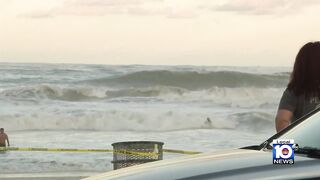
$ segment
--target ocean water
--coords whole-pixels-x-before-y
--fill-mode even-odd
[[[1,63],[0,68],[0,126],[4,127],[9,136],[12,146],[17,147],[79,148],[95,148],[112,149],[111,143],[122,141],[149,140],[161,141],[165,143],[164,148],[201,151],[207,152],[229,148],[236,148],[260,143],[275,133],[274,118],[280,97],[289,79],[290,67],[234,67],[180,66],[149,66],[139,65],[117,66],[95,65],[55,64],[13,64]],[[104,172],[112,169],[112,154],[103,153],[8,152],[0,155],[0,173],[79,172]],[[165,154],[164,158],[171,158],[179,155]],[[207,118],[211,120],[211,124],[206,123]]]

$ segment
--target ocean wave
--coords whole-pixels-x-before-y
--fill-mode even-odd
[[[236,122],[236,127],[239,129],[249,130],[252,131],[257,132],[274,130],[275,125],[274,122],[275,117],[275,113],[263,112],[259,112],[253,111],[251,112],[237,113],[230,115],[229,114],[229,119]]]
[[[274,129],[273,116],[271,113],[265,112],[256,112],[236,113],[232,115],[225,114],[223,116],[210,113],[193,111],[192,112],[177,110],[149,110],[145,111],[133,110],[126,110],[116,109],[103,111],[81,110],[70,110],[60,109],[59,111],[55,110],[51,112],[47,111],[37,112],[21,112],[14,115],[2,115],[1,119],[2,123],[6,124],[6,129],[11,130],[80,130],[115,131],[135,131],[140,132],[147,131],[172,131],[196,129],[220,129],[247,130],[255,132],[270,130]],[[208,116],[211,122],[206,121]]]
[[[38,85],[17,87],[6,89],[0,90],[0,96],[4,98],[6,97],[9,98],[28,99],[32,98],[41,99],[52,99],[68,101],[83,101],[88,100],[111,99],[116,98],[139,97],[159,97],[163,96],[170,94],[180,96],[187,92],[187,90],[181,88],[171,87],[159,87],[161,86],[146,88],[140,88],[118,89],[101,88],[90,86],[61,86],[50,84],[42,84]]]
[[[184,72],[170,71],[166,71],[141,71],[120,76],[107,78],[89,80],[81,82],[97,85],[112,87],[139,87],[162,86],[167,86],[178,87],[187,89],[191,90],[198,89],[205,89],[213,87],[227,87],[231,88],[238,87],[284,87],[288,81],[290,75],[286,74],[273,74],[269,75],[263,74],[253,74],[240,72],[230,71],[226,71],[210,72],[206,73],[193,71]]]
[[[159,86],[140,88],[109,89],[104,87],[84,86],[61,86],[48,84],[18,87],[0,90],[0,95],[1,99],[26,100],[40,101],[44,99],[66,101],[108,101],[112,102],[117,101],[123,102],[124,101],[133,101],[131,102],[140,101],[152,101],[156,100],[177,103],[208,103],[228,107],[262,107],[266,108],[274,105],[278,102],[283,90],[280,88],[267,88],[245,87],[232,88],[220,87],[214,87],[209,89],[199,90],[193,90],[193,91],[182,88],[165,86]]]
[[[87,87],[66,87],[49,84],[40,84],[42,85],[26,86],[18,87],[7,89],[1,91],[0,94],[2,97],[20,99],[29,99],[31,98],[40,100],[43,99],[52,99],[68,101],[79,101],[92,100],[102,98],[106,97],[105,96],[105,92],[98,89]]]

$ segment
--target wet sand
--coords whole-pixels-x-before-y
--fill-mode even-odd
[[[71,173],[35,173],[17,174],[0,174],[0,180],[76,180],[81,179],[98,174],[99,173],[93,173],[87,172],[89,173],[77,172],[73,172]]]

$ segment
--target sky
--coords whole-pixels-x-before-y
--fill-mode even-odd
[[[0,0],[0,62],[31,63],[73,63],[96,64],[137,64],[160,65],[214,65],[237,66],[292,66],[296,55],[301,46],[310,41],[318,41],[320,36],[320,0],[26,0]]]

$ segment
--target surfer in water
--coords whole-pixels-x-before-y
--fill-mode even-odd
[[[204,121],[205,127],[206,128],[212,128],[212,122],[210,118],[208,116],[205,122]]]
[[[6,147],[6,141],[7,141],[8,146],[10,146],[9,139],[6,133],[4,133],[4,128],[0,128],[0,147]]]
[[[320,42],[319,41],[315,42],[310,42],[304,45],[297,54],[293,69],[291,76],[290,82],[288,83],[287,88],[284,92],[279,105],[278,110],[275,121],[276,127],[277,132],[278,132],[290,125],[290,124],[308,113],[316,108],[320,106]]]

